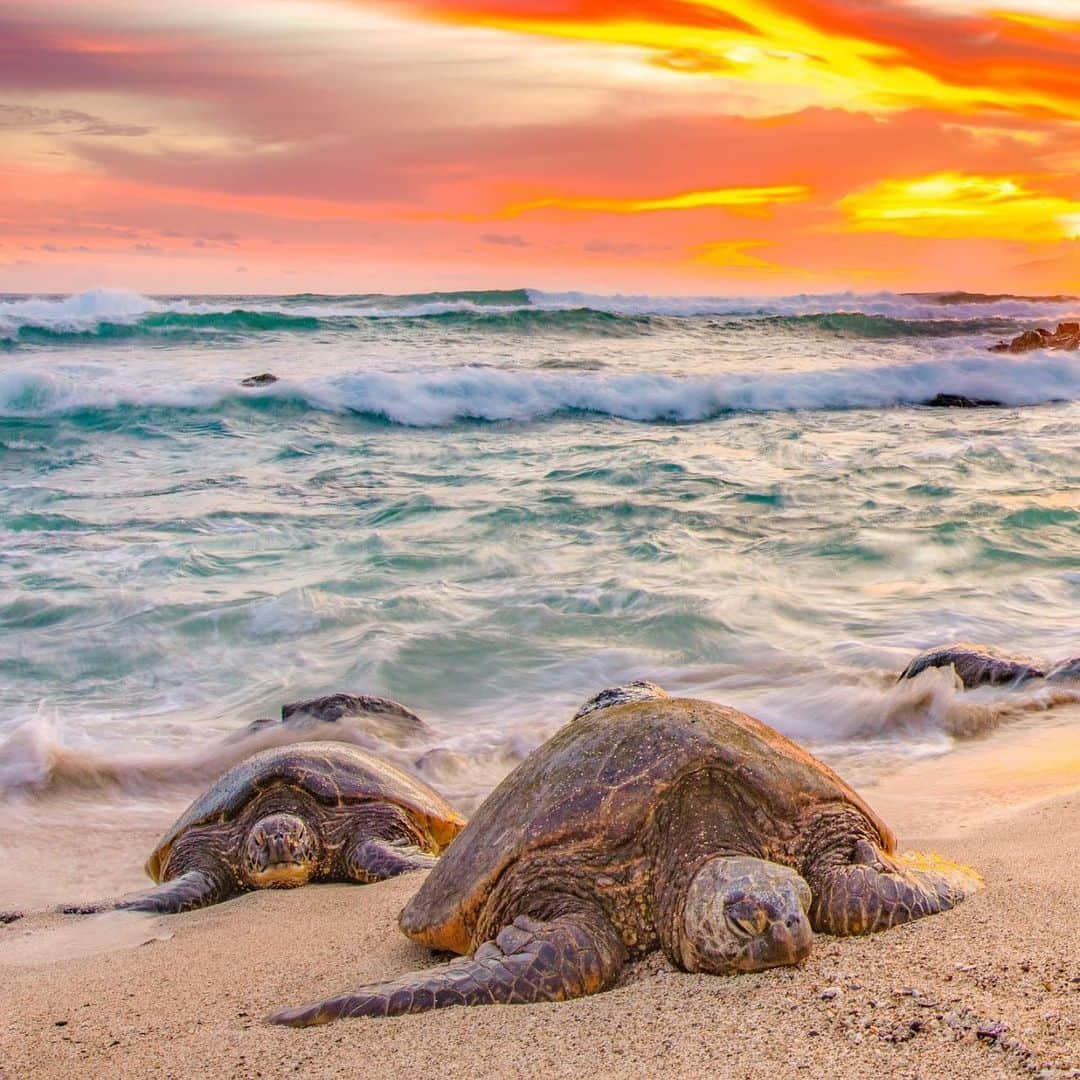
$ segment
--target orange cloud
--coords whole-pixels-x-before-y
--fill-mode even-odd
[[[757,106],[781,113],[814,104],[829,104],[862,111],[883,112],[908,108],[931,108],[953,113],[974,113],[989,109],[1029,116],[1053,115],[1080,120],[1080,96],[1076,91],[1076,23],[1017,13],[987,11],[946,15],[893,0],[871,5],[844,0],[704,0],[693,8],[660,0],[613,0],[552,4],[547,0],[423,0],[410,4],[446,20],[518,32],[643,48],[654,54],[654,62],[669,70],[718,75],[756,87],[762,99]],[[711,24],[707,15],[724,15],[727,21]]]
[[[1031,189],[1023,178],[944,172],[920,178],[884,181],[839,201],[851,229],[930,238],[983,238],[1037,242],[1049,242],[1080,238],[1080,201]]]
[[[761,187],[737,187],[687,192],[667,197],[639,198],[569,197],[553,196],[508,205],[499,213],[499,217],[512,217],[532,211],[548,209],[620,214],[633,214],[720,207],[744,213],[761,214],[772,206],[808,200],[813,192],[805,185],[776,185]]]
[[[793,269],[753,254],[753,251],[771,246],[768,242],[755,240],[733,241],[709,243],[696,248],[695,261],[702,265],[714,268],[749,270],[770,273],[794,273]]]

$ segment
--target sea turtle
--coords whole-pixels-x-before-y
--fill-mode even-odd
[[[462,828],[465,821],[428,786],[361,748],[340,742],[308,742],[269,749],[253,755],[225,773],[185,811],[159,842],[145,868],[156,887],[106,903],[63,908],[70,913],[86,913],[110,908],[175,913],[217,903],[251,889],[296,887],[313,880],[369,883],[434,864],[436,856]]]
[[[557,1001],[611,988],[627,960],[659,948],[684,971],[728,974],[798,963],[811,951],[812,930],[841,935],[870,933],[951,908],[979,886],[977,874],[929,856],[897,856],[895,836],[851,788],[807,752],[764,724],[729,707],[655,692],[643,700],[638,689],[598,694],[608,707],[585,710],[527,758],[494,790],[400,914],[402,932],[423,945],[469,957],[272,1016],[271,1021],[302,1027],[343,1017],[396,1015],[455,1005]]]
[[[1024,682],[1033,678],[1041,678],[1046,674],[1044,666],[1037,660],[1029,657],[1008,653],[990,646],[965,642],[958,642],[929,649],[915,657],[898,677],[898,681],[914,677],[929,667],[952,667],[966,689],[986,684],[995,685]]]

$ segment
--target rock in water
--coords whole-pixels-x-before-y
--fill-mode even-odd
[[[360,720],[364,729],[379,737],[398,744],[430,732],[428,725],[416,714],[399,703],[390,699],[360,694],[338,693],[322,697],[287,704],[282,707],[282,723],[299,726],[314,723],[336,723],[349,720]]]
[[[1010,654],[986,645],[959,642],[929,649],[915,657],[899,676],[898,681],[911,678],[930,667],[952,667],[966,689],[982,685],[999,685],[1043,677],[1046,670],[1039,662],[1027,657]]]
[[[1024,332],[1008,342],[1001,342],[991,347],[991,351],[998,352],[1021,353],[1038,349],[1051,349],[1080,350],[1080,323],[1076,322],[1060,323],[1056,331],[1040,328]]]
[[[1080,682],[1080,655],[1056,663],[1047,674],[1048,681],[1057,682]]]
[[[278,381],[278,377],[271,373],[262,373],[260,374],[251,376],[246,378],[241,381],[241,385],[247,387],[260,387],[270,385]]]
[[[1001,407],[1004,403],[989,399],[973,398],[963,395],[939,393],[933,398],[921,403],[927,406],[936,407],[967,408],[990,407]]]

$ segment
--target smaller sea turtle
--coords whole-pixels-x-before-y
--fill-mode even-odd
[[[1032,658],[1008,653],[987,645],[959,642],[929,649],[916,656],[898,677],[898,681],[914,677],[929,667],[952,667],[965,688],[972,688],[983,685],[1018,684],[1034,678],[1041,678],[1046,674],[1044,665]]]
[[[336,742],[309,742],[268,749],[247,759],[225,773],[193,803],[161,839],[145,866],[148,874],[157,884],[154,888],[105,903],[64,907],[66,913],[86,913],[115,908],[171,914],[217,903],[252,889],[297,887],[311,881],[375,882],[414,869],[429,868],[465,823],[429,786],[354,745]]]
[[[399,926],[414,942],[463,955],[456,961],[272,1016],[271,1021],[300,1027],[345,1017],[401,1015],[451,1006],[562,1001],[611,988],[628,960],[662,948],[673,965],[687,972],[735,974],[802,962],[811,950],[814,931],[840,935],[867,934],[948,910],[980,886],[977,874],[932,856],[898,855],[892,831],[834,772],[770,727],[731,708],[691,699],[672,698],[653,684],[638,684],[601,692],[494,790],[400,914]]]

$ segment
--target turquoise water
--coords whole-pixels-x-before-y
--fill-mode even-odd
[[[946,748],[956,728],[990,726],[1018,707],[1045,708],[1050,699],[988,689],[961,695],[940,670],[899,689],[892,680],[916,649],[957,638],[975,639],[1052,658],[1080,653],[1080,356],[1074,353],[989,354],[991,342],[1080,312],[1080,300],[873,295],[762,300],[580,296],[517,292],[400,297],[153,298],[102,291],[69,298],[0,298],[0,677],[0,788],[44,785],[72,762],[154,754],[173,762],[297,698],[340,690],[393,695],[430,720],[428,739],[384,748],[468,804],[602,685],[636,677],[743,707],[838,760],[883,760]],[[939,392],[997,400],[1003,407],[968,411],[919,406]],[[238,380],[265,371],[281,378],[273,387],[243,389]]]

